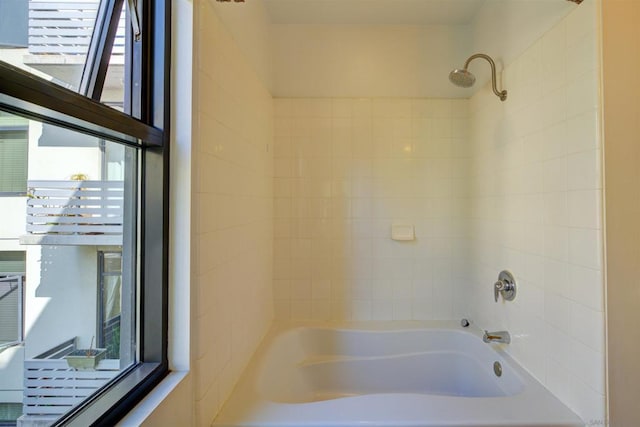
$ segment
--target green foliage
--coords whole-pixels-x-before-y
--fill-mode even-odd
[[[107,359],[120,359],[120,324],[118,323],[114,328],[109,341],[106,346],[107,351],[106,354]]]

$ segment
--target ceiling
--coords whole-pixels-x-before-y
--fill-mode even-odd
[[[379,24],[394,25],[462,25],[471,23],[485,0],[263,0],[272,24],[326,24],[375,25]]]

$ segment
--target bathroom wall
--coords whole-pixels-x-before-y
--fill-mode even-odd
[[[463,282],[455,279],[463,232],[467,198],[469,161],[467,100],[388,98],[300,98],[275,100],[275,190],[274,291],[276,314],[278,319],[354,320],[447,319],[457,316],[453,306]],[[407,243],[390,240],[391,225],[395,223],[415,225],[416,240]]]
[[[411,97],[468,98],[471,91],[452,86],[446,77],[452,68],[463,66],[466,59],[473,53],[484,52],[494,56],[498,63],[509,63],[563,17],[578,6],[570,2],[558,0],[536,1],[486,0],[475,13],[453,21],[453,25],[426,24],[415,2],[394,2],[394,11],[407,7],[416,9],[415,15],[407,19],[402,13],[380,14],[380,3],[372,4],[365,13],[353,14],[353,2],[329,10],[321,8],[315,16],[301,13],[302,6],[289,2],[285,5],[271,5],[274,21],[270,28],[273,75],[272,94],[277,97]],[[481,85],[490,78],[488,68],[474,62],[471,68]],[[452,22],[457,5],[446,5],[451,8],[444,22]],[[241,38],[246,31],[246,27],[237,27],[235,33]]]
[[[447,76],[453,64],[463,65],[463,61],[471,52],[471,47],[467,42],[470,36],[469,27],[460,25],[455,26],[375,25],[272,25],[271,31],[274,75],[274,97],[451,97],[452,92],[464,98],[465,92],[447,84]]]
[[[602,150],[599,119],[598,16],[596,1],[587,0],[506,67],[502,75],[503,86],[510,92],[504,104],[486,86],[470,100],[472,162],[470,174],[469,235],[466,306],[463,310],[479,327],[491,330],[508,329],[514,341],[506,349],[539,380],[587,422],[605,423],[605,366],[603,296]],[[514,302],[493,301],[493,285],[502,269],[512,270],[518,280],[518,294]]]
[[[219,19],[210,1],[200,1],[194,4],[194,45],[192,223],[193,243],[192,250],[193,334],[192,362],[196,425],[210,425],[273,319],[272,275],[273,195],[273,101],[263,82]]]
[[[270,19],[263,1],[248,1],[241,4],[234,2],[224,2],[205,0],[200,1],[209,1],[220,21],[225,27],[247,63],[251,66],[267,89],[273,91],[273,75]]]
[[[607,351],[608,363],[609,423],[613,426],[627,426],[640,425],[640,412],[637,407],[640,397],[638,359],[640,352],[640,332],[635,326],[639,321],[640,295],[638,291],[638,278],[640,274],[640,263],[638,259],[640,240],[640,198],[638,194],[640,146],[637,141],[640,130],[640,82],[629,78],[628,70],[640,66],[640,50],[638,44],[627,41],[640,39],[640,3],[634,0],[606,0],[602,5],[604,142],[605,154],[606,205],[607,291]]]

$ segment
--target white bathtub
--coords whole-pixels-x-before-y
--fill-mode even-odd
[[[315,426],[319,427],[374,426],[584,426],[582,421],[500,349],[500,345],[483,343],[480,331],[472,327],[464,329],[454,322],[378,322],[335,326],[275,326],[264,341],[240,382],[214,422],[214,426]],[[500,362],[502,374],[499,378],[494,372],[494,362]]]

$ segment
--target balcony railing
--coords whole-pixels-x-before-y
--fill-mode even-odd
[[[29,197],[27,201],[26,235],[20,237],[20,244],[30,245],[122,245],[124,192],[124,185],[122,181],[28,181]]]
[[[33,55],[86,55],[92,34],[99,4],[99,0],[72,1],[63,0],[44,1],[29,1],[29,53]],[[116,62],[113,57],[120,57],[119,63],[123,63],[125,40],[125,16],[122,14],[112,52],[112,63]]]
[[[85,371],[78,371],[69,367],[66,360],[61,358],[75,349],[75,339],[72,339],[33,359],[24,360],[23,416],[18,420],[18,426],[24,427],[48,425],[67,412],[105,385],[119,374],[119,360],[102,360],[95,370]]]

